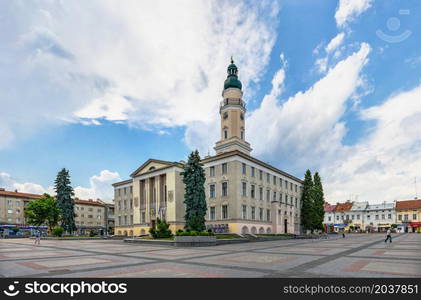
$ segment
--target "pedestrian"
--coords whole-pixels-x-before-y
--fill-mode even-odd
[[[345,232],[342,232],[342,237],[345,238]]]
[[[35,245],[40,245],[40,237],[41,235],[39,231],[36,231],[35,234]]]
[[[385,238],[385,243],[386,243],[388,239],[391,244],[392,240],[390,227],[387,231],[386,240]]]

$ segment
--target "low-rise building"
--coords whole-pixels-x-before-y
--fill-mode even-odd
[[[405,200],[396,202],[396,210],[397,220],[396,222],[398,226],[398,231],[405,232],[417,232],[421,233],[421,199],[416,199],[414,200]]]
[[[366,211],[365,222],[369,229],[369,231],[386,232],[396,221],[395,210],[395,202],[382,202],[384,203],[368,205]]]
[[[87,234],[92,231],[98,234],[104,234],[107,232],[108,220],[107,207],[113,207],[113,204],[104,202],[98,199],[96,200],[82,200],[75,197],[75,204],[74,208],[75,212],[75,222],[77,229],[76,234]],[[0,189],[0,224],[5,228],[9,228],[11,224],[14,228],[18,228],[27,231],[27,229],[33,229],[27,223],[24,216],[24,210],[27,205],[31,201],[41,198],[43,196],[39,194],[22,193],[17,191],[7,191],[4,189]]]

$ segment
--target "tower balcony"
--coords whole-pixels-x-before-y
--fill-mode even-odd
[[[220,113],[222,109],[227,106],[241,106],[245,111],[246,109],[246,102],[241,99],[235,98],[224,98],[220,103]]]

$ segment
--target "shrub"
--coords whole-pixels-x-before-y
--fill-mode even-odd
[[[167,220],[162,220],[158,218],[157,221],[157,228],[151,228],[150,227],[149,232],[153,238],[167,238],[172,237],[173,234],[169,228],[169,224],[165,221]]]
[[[62,227],[58,226],[55,226],[53,229],[53,235],[57,237],[61,237],[62,236],[64,231]]]
[[[176,232],[176,236],[212,236],[215,235],[211,232],[201,231],[180,231],[180,230]]]
[[[95,237],[96,235],[96,233],[94,231],[90,231],[89,236],[91,237]]]
[[[14,228],[11,230],[15,233],[19,232],[20,229],[18,228]]]

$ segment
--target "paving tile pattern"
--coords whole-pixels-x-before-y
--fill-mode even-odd
[[[235,277],[239,278],[278,277],[421,277],[421,234],[402,234],[394,236],[392,243],[384,243],[384,234],[348,234],[345,239],[340,236],[332,236],[328,239],[314,240],[284,240],[224,245],[211,247],[189,248],[176,248],[168,246],[141,245],[114,240],[61,241],[43,240],[40,246],[34,246],[33,240],[25,239],[8,240],[4,239],[0,240],[0,277],[112,277],[116,278],[131,277],[145,277],[160,278],[170,277],[193,278],[214,278]]]

